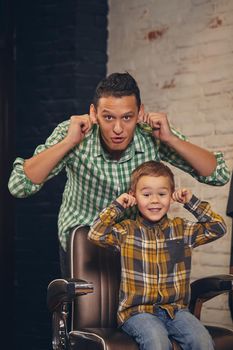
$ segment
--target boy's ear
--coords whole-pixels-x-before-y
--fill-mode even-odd
[[[143,121],[143,116],[145,112],[144,104],[141,104],[138,115],[138,122],[137,120],[138,123]]]
[[[93,124],[97,124],[98,123],[97,116],[97,112],[95,107],[94,104],[92,104],[90,105],[89,114],[90,118]]]
[[[128,192],[131,196],[135,197],[135,193],[131,188]]]

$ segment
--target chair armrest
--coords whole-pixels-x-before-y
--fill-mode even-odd
[[[196,317],[200,318],[201,307],[203,303],[221,294],[226,293],[232,291],[233,281],[233,275],[229,274],[230,275],[215,275],[199,279],[191,283],[191,297],[189,306],[190,310]]]
[[[78,279],[77,280],[73,279],[68,280],[62,279],[56,279],[51,282],[48,286],[47,295],[47,303],[49,311],[52,312],[52,329],[53,333],[52,340],[52,344],[53,350],[58,350],[71,349],[71,347],[68,335],[68,324],[67,322],[69,315],[68,305],[67,304],[72,302],[76,296],[81,296],[93,292],[93,283]]]
[[[51,282],[48,286],[47,295],[47,302],[48,308],[50,312],[53,312],[60,308],[62,304],[71,302],[74,300],[75,296],[87,294],[93,292],[93,283],[78,279],[78,280],[73,279],[69,280],[61,279],[56,279]]]

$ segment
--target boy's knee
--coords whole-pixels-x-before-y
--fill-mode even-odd
[[[197,334],[193,334],[190,340],[190,349],[197,350],[214,350],[214,346],[213,341],[208,331],[204,331]]]
[[[167,335],[155,335],[151,334],[150,337],[144,340],[144,347],[140,347],[140,349],[148,349],[155,350],[153,349],[160,350],[172,350],[172,344],[170,340]]]

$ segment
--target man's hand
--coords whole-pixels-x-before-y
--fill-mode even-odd
[[[27,177],[35,184],[42,184],[54,168],[69,151],[83,140],[88,131],[89,131],[94,123],[96,123],[96,117],[90,109],[90,115],[87,114],[79,116],[72,116],[70,119],[70,123],[67,134],[64,139],[34,156],[29,159],[25,160],[24,165],[24,171]]]
[[[167,114],[162,112],[151,112],[149,113],[144,113],[140,119],[142,122],[146,123],[151,126],[153,136],[159,139],[164,142],[168,142],[171,138],[176,137],[172,134],[167,117]]]
[[[87,114],[83,115],[75,115],[70,117],[70,123],[67,135],[65,138],[66,142],[68,142],[73,147],[80,143],[84,139],[85,135],[89,132],[92,127],[94,123],[93,118]]]
[[[172,199],[176,202],[184,204],[189,202],[192,196],[192,193],[190,189],[183,188],[175,191],[174,192],[172,195]]]
[[[136,198],[133,196],[127,193],[123,193],[123,194],[119,196],[116,200],[118,203],[122,205],[125,209],[133,206],[136,204]]]

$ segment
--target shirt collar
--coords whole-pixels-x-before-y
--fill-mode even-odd
[[[100,141],[99,132],[99,126],[95,124],[94,124],[92,128],[92,152],[94,157],[97,157],[101,155],[102,153],[102,149]]]
[[[138,153],[144,153],[145,150],[147,145],[146,143],[146,139],[142,136],[142,131],[140,125],[141,124],[137,124],[135,131],[134,137],[135,151]]]
[[[169,225],[169,220],[167,215],[163,216],[158,222],[153,222],[144,218],[139,212],[136,219],[136,220],[139,226],[142,226],[146,228],[147,229],[152,229],[158,227],[163,230],[167,228]]]

